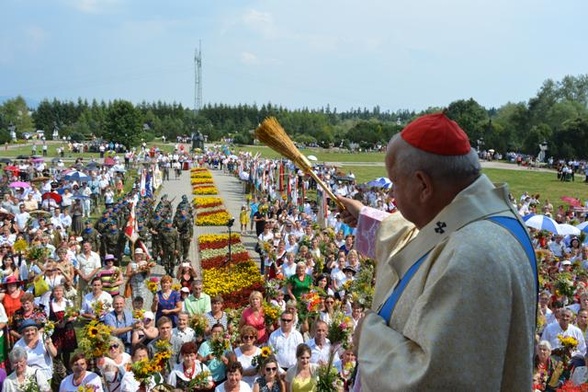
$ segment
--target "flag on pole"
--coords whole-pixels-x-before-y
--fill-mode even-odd
[[[138,231],[135,210],[135,203],[132,203],[131,211],[127,222],[124,231],[125,235],[130,241],[134,243],[138,238]]]

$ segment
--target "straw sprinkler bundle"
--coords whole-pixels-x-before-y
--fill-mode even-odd
[[[344,205],[340,202],[330,189],[316,174],[312,169],[312,165],[306,156],[301,153],[287,134],[275,117],[267,117],[255,131],[255,136],[263,143],[275,151],[294,162],[299,168],[312,177],[323,190],[341,209],[345,209]]]

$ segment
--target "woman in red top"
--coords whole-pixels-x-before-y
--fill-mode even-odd
[[[249,297],[250,306],[249,306],[243,311],[239,326],[239,330],[245,325],[249,325],[253,327],[257,330],[257,344],[264,344],[268,339],[269,335],[266,328],[262,303],[263,295],[258,291],[252,291]]]
[[[25,292],[21,289],[15,276],[9,276],[6,280],[5,284],[7,288],[5,293],[0,294],[2,302],[6,312],[8,318],[11,319],[15,311],[21,308],[21,298],[24,293]]]

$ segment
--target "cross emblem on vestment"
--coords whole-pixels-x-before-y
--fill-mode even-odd
[[[436,223],[437,227],[435,228],[435,232],[439,234],[443,234],[445,232],[444,228],[447,227],[446,223],[440,221]]]

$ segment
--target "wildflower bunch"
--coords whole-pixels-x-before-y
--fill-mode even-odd
[[[196,336],[204,336],[205,332],[208,327],[208,323],[207,318],[203,315],[205,314],[196,313],[191,317],[190,322],[190,326],[195,332]]]
[[[109,306],[105,301],[100,300],[96,300],[92,305],[92,308],[95,316],[102,317],[108,312]]]
[[[343,391],[344,386],[344,382],[339,376],[337,369],[332,366],[326,365],[320,365],[317,372],[318,376],[316,387],[316,392],[336,392]]]
[[[266,279],[264,282],[264,287],[267,299],[268,298],[275,298],[278,293],[278,292],[282,291],[282,285],[285,283],[281,280],[277,279]]]
[[[277,321],[281,314],[281,308],[268,302],[264,300],[262,303],[263,312],[265,325],[269,327],[270,326],[275,325]]]
[[[178,282],[174,282],[171,287],[172,290],[176,291],[180,291],[182,287],[180,283]]]
[[[80,313],[75,307],[71,306],[66,306],[64,315],[64,319],[68,320],[69,319],[73,317],[74,318],[78,317]]]
[[[26,240],[22,238],[19,239],[14,242],[13,247],[13,251],[16,253],[21,253],[26,251],[28,247],[28,244]]]
[[[55,324],[53,321],[47,320],[44,325],[43,328],[43,332],[45,340],[46,339],[52,336],[55,330]]]
[[[131,370],[133,373],[135,379],[140,383],[144,384],[148,384],[151,378],[152,377],[163,370],[163,367],[159,366],[159,362],[152,359],[151,360],[146,358],[139,361],[133,362],[131,366]]]
[[[345,348],[348,348],[351,342],[351,338],[353,331],[353,323],[352,319],[341,311],[340,310],[336,310],[333,315],[331,323],[329,324],[327,336],[333,346],[341,345]]]
[[[21,385],[19,386],[18,391],[21,392],[40,392],[40,389],[37,381],[35,375],[30,375],[32,376],[27,376]]]
[[[202,370],[189,382],[187,390],[192,391],[196,389],[207,389],[212,381],[212,377],[211,373],[207,370]]]
[[[88,358],[96,358],[103,357],[108,351],[112,328],[97,320],[93,320],[86,325],[85,325],[81,332],[81,337],[79,340],[79,345]]]
[[[209,341],[212,355],[219,360],[223,356],[226,351],[231,349],[230,340],[230,336],[226,334],[219,334],[211,336]]]
[[[574,350],[578,345],[578,340],[572,336],[564,336],[558,333],[557,338],[559,342],[560,342],[563,347],[569,350]]]
[[[96,392],[98,389],[98,387],[94,385],[86,384],[84,385],[80,385],[76,390],[76,392]]]

